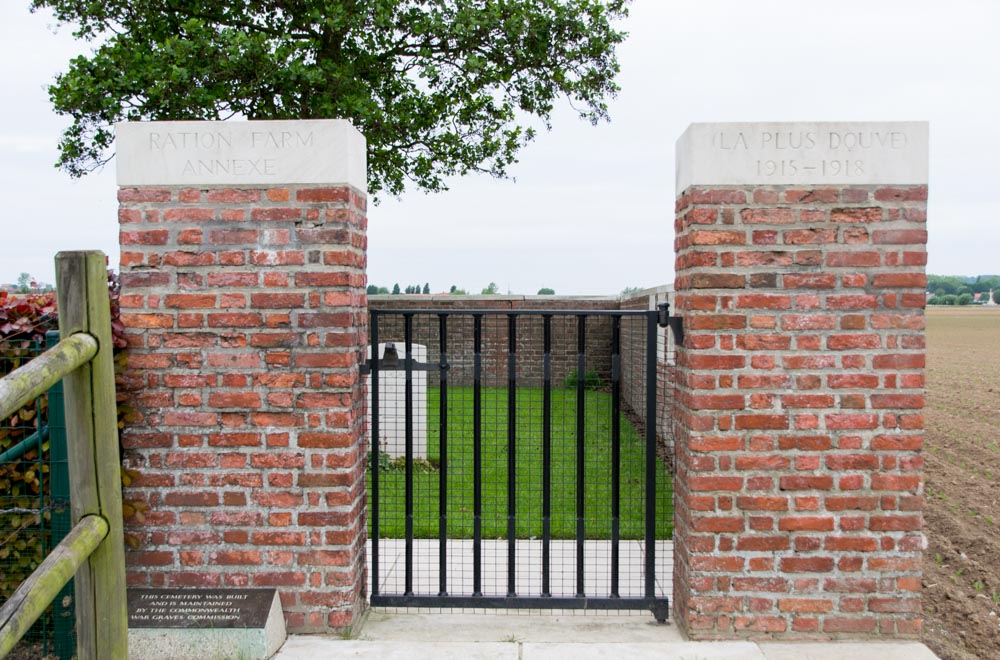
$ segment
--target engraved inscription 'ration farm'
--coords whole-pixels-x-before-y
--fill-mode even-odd
[[[313,132],[252,130],[235,134],[231,131],[208,130],[204,131],[195,130],[163,131],[151,130],[148,135],[150,151],[185,150],[194,150],[219,152],[234,147],[234,141],[245,140],[250,149],[269,148],[281,149],[313,147],[315,138]]]
[[[269,185],[300,183],[309,184],[350,184],[365,190],[365,140],[348,122],[340,120],[302,120],[297,121],[203,122],[125,122],[116,126],[118,184],[123,186],[164,185]]]

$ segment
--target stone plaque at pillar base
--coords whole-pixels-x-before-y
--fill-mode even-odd
[[[209,658],[230,658],[264,659],[272,657],[285,641],[286,632],[280,600],[275,589],[153,589],[128,589],[129,635],[129,658],[136,660],[202,660]]]

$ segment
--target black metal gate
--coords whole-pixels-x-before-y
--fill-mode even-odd
[[[371,352],[367,366],[371,447],[369,474],[370,601],[373,606],[624,610],[649,608],[660,622],[668,617],[668,600],[662,575],[666,543],[672,532],[672,486],[664,452],[658,445],[658,378],[664,368],[657,356],[664,311],[448,310],[372,309],[370,326]]]

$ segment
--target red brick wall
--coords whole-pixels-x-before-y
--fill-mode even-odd
[[[688,188],[677,200],[676,308],[685,319],[686,341],[678,356],[677,525],[676,536],[674,617],[695,638],[772,637],[917,636],[920,632],[920,568],[923,488],[922,469],[926,188],[834,187],[812,190],[789,187]]]
[[[126,490],[126,497],[144,501],[150,510],[126,522],[138,545],[128,556],[130,585],[152,586],[278,586],[291,631],[320,631],[350,625],[364,607],[365,481],[364,396],[357,366],[367,344],[365,196],[349,188],[284,187],[271,189],[124,188],[120,190],[122,317],[128,336],[128,421],[123,440],[127,464],[141,474]]]

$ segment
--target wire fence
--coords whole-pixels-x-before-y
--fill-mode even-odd
[[[45,396],[40,397],[10,417],[0,421],[0,599],[6,600],[71,529],[67,458],[65,448],[65,426],[62,415],[61,385],[57,385]],[[14,660],[46,658],[70,659],[76,649],[73,631],[73,594],[71,582],[24,637],[8,657]],[[8,374],[46,350],[42,342],[28,339],[0,339],[0,377]]]

